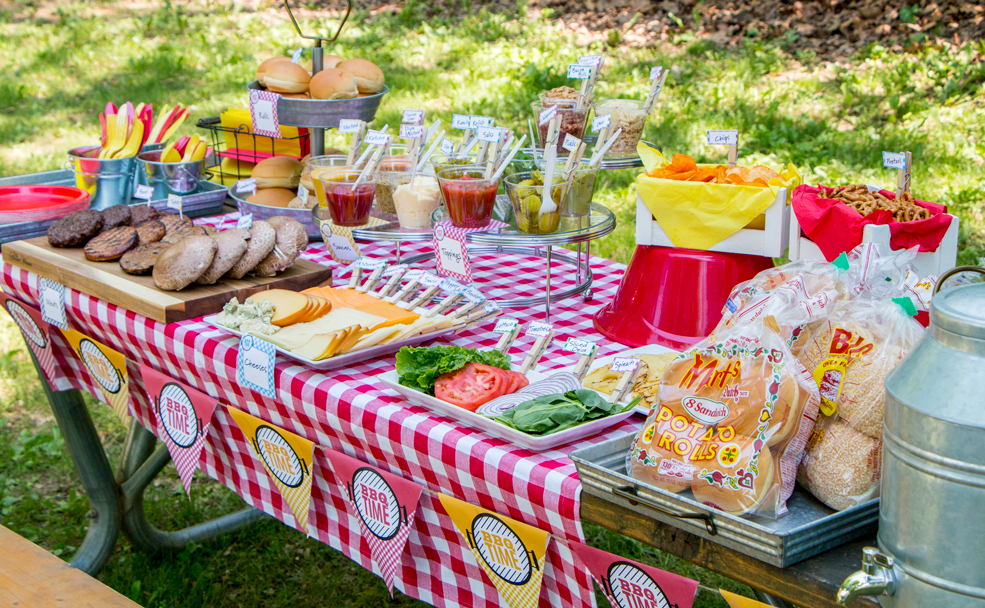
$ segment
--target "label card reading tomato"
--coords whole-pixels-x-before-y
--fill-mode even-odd
[[[390,136],[380,131],[371,130],[365,135],[364,142],[368,145],[375,145],[379,146],[388,144],[390,140]]]
[[[337,131],[341,134],[352,134],[357,132],[362,128],[363,121],[358,119],[341,119]]]
[[[477,129],[480,127],[492,127],[494,124],[494,120],[490,117],[473,115],[469,117],[468,128]]]
[[[614,373],[630,373],[634,371],[639,367],[641,360],[634,358],[617,358],[612,361],[609,369]]]
[[[402,115],[402,124],[420,125],[423,124],[425,114],[423,110],[404,109]]]
[[[534,336],[539,338],[548,336],[553,329],[553,325],[548,323],[538,322],[535,321],[530,323],[526,331],[526,335]]]
[[[738,130],[707,130],[707,145],[738,145]]]
[[[469,128],[469,115],[465,115],[453,114],[451,125],[452,128],[462,130]]]
[[[906,168],[906,153],[898,153],[883,151],[882,155],[883,157],[883,164],[885,168],[905,170]]]
[[[592,132],[598,132],[610,126],[611,122],[611,114],[607,115],[594,117],[592,123]]]
[[[401,124],[399,133],[401,138],[407,139],[414,138],[423,138],[425,134],[425,130],[423,125],[407,124]]]
[[[237,356],[237,362],[236,379],[238,384],[269,398],[275,398],[274,373],[276,358],[276,349],[274,345],[250,334],[246,334],[241,338]]]
[[[538,125],[543,126],[552,120],[557,114],[557,106],[553,106],[540,112],[538,119]]]
[[[269,91],[251,90],[249,94],[249,106],[253,131],[256,134],[269,137],[277,138],[281,137],[277,112],[278,94]]]
[[[472,272],[466,244],[465,235],[462,231],[451,228],[444,223],[440,223],[435,226],[433,244],[436,255],[436,264],[439,275],[446,277],[450,276],[467,283],[472,283]]]
[[[568,133],[565,133],[565,137],[562,144],[562,148],[571,152],[575,152],[582,141]]]
[[[68,329],[65,301],[65,287],[57,282],[42,277],[39,281],[39,292],[40,308],[43,321],[62,329]]]
[[[574,338],[569,338],[564,345],[563,350],[586,356],[593,354],[597,350],[598,346],[596,342]]]
[[[238,229],[248,229],[252,227],[252,213],[248,214],[242,215],[238,218],[236,228]]]
[[[149,202],[153,195],[154,190],[150,186],[141,184],[136,186],[133,194],[133,198],[147,201]]]
[[[493,330],[495,333],[510,333],[519,326],[519,321],[513,318],[499,318]]]
[[[586,79],[591,77],[592,71],[592,66],[585,65],[571,64],[568,69],[567,77],[571,79]]]

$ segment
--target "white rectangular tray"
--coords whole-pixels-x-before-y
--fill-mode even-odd
[[[660,345],[652,344],[595,359],[588,373],[605,365],[611,364],[614,359],[628,357],[639,354],[649,354],[678,353],[678,352]],[[642,401],[632,410],[647,416],[650,410],[649,406]],[[623,404],[628,403],[632,398],[631,394],[627,392],[627,396],[622,401]],[[563,368],[561,371],[573,372],[574,366]],[[608,399],[609,395],[599,393],[603,398]]]
[[[535,451],[553,448],[597,434],[629,417],[633,414],[633,410],[590,421],[569,429],[542,436],[530,435],[478,414],[400,384],[395,369],[374,377],[407,399],[411,403],[433,411],[453,420],[473,427],[519,446]],[[531,382],[544,378],[557,370],[546,373],[531,372],[526,375]]]
[[[436,332],[420,335],[401,341],[379,345],[365,349],[336,356],[318,361],[314,361],[300,356],[290,351],[274,345],[278,353],[316,369],[326,370],[339,368],[375,358],[383,355],[395,353],[403,346],[411,346],[454,333],[460,326],[456,326]],[[217,315],[210,315],[203,318],[204,321],[219,329],[242,338],[243,333],[218,324],[214,321]]]

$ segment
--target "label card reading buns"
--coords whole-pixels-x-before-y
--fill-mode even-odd
[[[571,79],[586,79],[591,77],[592,70],[592,66],[584,65],[570,64],[568,70],[567,77]]]
[[[418,125],[422,125],[424,121],[425,112],[422,110],[404,109],[402,115],[402,124]]]
[[[452,128],[462,130],[469,128],[469,115],[465,115],[453,114],[451,125]]]
[[[252,227],[253,217],[252,213],[248,214],[242,215],[238,218],[236,228],[239,229],[248,229]]]
[[[251,90],[249,94],[249,106],[253,130],[255,134],[276,138],[281,137],[277,110],[278,94],[268,91]]]
[[[39,281],[39,297],[42,319],[47,323],[63,329],[68,329],[67,317],[65,303],[65,287],[57,282],[42,277]]]
[[[269,398],[274,398],[276,394],[274,375],[276,359],[276,350],[273,344],[249,334],[245,334],[241,339],[237,355],[236,381],[242,386]]]
[[[337,131],[341,134],[352,134],[359,131],[364,123],[358,119],[341,119]]]
[[[153,195],[154,190],[150,186],[141,184],[136,186],[133,194],[133,198],[147,201],[149,202]]]
[[[609,127],[611,122],[611,114],[607,115],[594,117],[593,119],[591,128],[592,132],[598,132],[605,128]]]

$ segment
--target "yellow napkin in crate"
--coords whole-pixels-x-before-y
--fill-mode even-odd
[[[645,173],[638,176],[636,182],[638,194],[676,247],[706,250],[740,230],[765,211],[776,199],[779,188],[786,186],[788,199],[793,188],[801,183],[802,177],[792,164],[788,164],[786,169],[779,173],[780,178],[771,180],[768,188],[753,186],[682,181],[649,177]],[[647,172],[671,164],[660,152],[640,142],[637,148]],[[697,165],[704,168],[713,165]]]

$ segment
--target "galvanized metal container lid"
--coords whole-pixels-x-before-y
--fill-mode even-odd
[[[975,342],[985,340],[985,283],[961,286],[940,292],[932,300],[930,314],[931,334],[942,343],[957,349],[972,352],[980,350],[982,344]],[[967,342],[959,338],[971,338]]]

